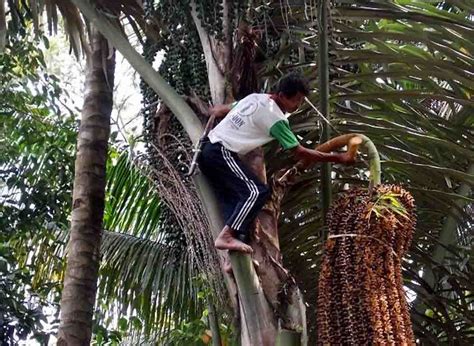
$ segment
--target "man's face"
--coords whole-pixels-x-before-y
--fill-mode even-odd
[[[291,97],[288,97],[283,94],[280,91],[279,96],[280,101],[284,108],[284,111],[290,113],[296,111],[303,102],[305,97],[305,95],[299,92],[295,95]]]

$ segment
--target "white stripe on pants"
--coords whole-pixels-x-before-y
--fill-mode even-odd
[[[224,158],[229,167],[233,173],[246,183],[247,187],[249,188],[250,194],[249,198],[245,202],[238,214],[231,225],[229,225],[232,229],[236,230],[240,229],[242,223],[245,219],[255,204],[257,200],[259,193],[258,189],[254,182],[247,177],[235,161],[235,160],[231,155],[229,151],[222,146],[221,149]]]

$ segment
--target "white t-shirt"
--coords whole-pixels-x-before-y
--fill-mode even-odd
[[[215,128],[211,130],[208,136],[212,143],[220,142],[226,148],[239,154],[245,154],[275,139],[269,132],[273,125],[283,120],[287,123],[287,117],[281,110],[274,100],[272,100],[269,94],[251,94],[238,102],[238,103]]]

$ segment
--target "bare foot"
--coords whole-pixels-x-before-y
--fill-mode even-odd
[[[215,241],[215,247],[220,250],[228,250],[241,252],[248,253],[252,253],[253,249],[248,245],[237,239],[233,237],[231,229],[227,225],[221,232],[218,236]]]
[[[233,270],[229,259],[227,258],[224,263],[223,268],[224,272],[230,275],[234,274],[233,273]],[[256,271],[258,272],[259,266],[259,262],[256,260],[254,259],[252,260]]]
[[[230,275],[233,273],[233,270],[229,259],[227,257],[226,259],[223,266],[224,272]]]

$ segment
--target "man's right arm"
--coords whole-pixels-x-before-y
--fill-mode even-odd
[[[211,107],[209,113],[210,116],[214,115],[215,118],[222,118],[226,116],[230,111],[237,103],[238,102],[235,102],[231,104],[226,104],[218,105]]]

